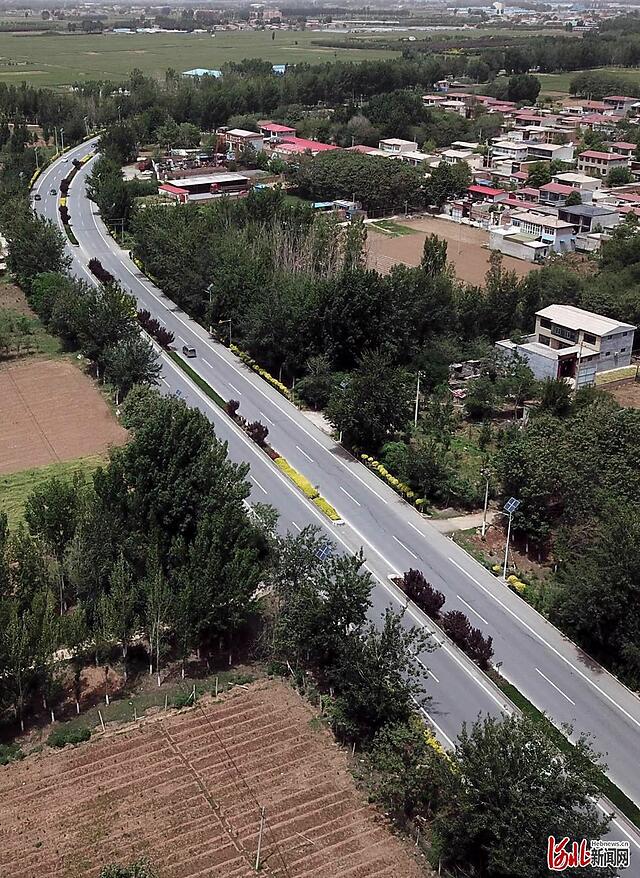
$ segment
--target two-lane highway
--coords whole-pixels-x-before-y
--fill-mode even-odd
[[[374,594],[375,610],[401,599],[387,581],[389,574],[417,566],[447,597],[447,609],[459,609],[494,640],[495,658],[503,663],[503,673],[539,708],[546,711],[556,724],[571,723],[577,732],[590,731],[598,748],[607,754],[610,777],[633,799],[640,803],[640,702],[637,697],[587,657],[537,613],[438,531],[340,446],[314,426],[300,411],[214,340],[148,280],[109,235],[84,190],[91,162],[77,174],[68,194],[68,203],[79,248],[72,248],[75,274],[89,280],[86,264],[93,255],[175,336],[178,349],[184,344],[195,347],[199,356],[189,364],[225,398],[239,399],[241,413],[250,420],[260,420],[270,428],[269,441],[327,497],[345,520],[345,527],[332,530],[332,538],[350,552],[364,546],[368,565],[379,582]],[[327,527],[319,512],[296,491],[259,450],[164,358],[164,386],[180,390],[214,420],[218,434],[228,441],[231,457],[250,461],[254,500],[271,502],[280,511],[284,525],[294,531],[311,522]],[[454,739],[462,720],[474,720],[479,712],[500,712],[502,698],[456,650],[447,645],[422,659],[431,671],[425,688],[435,698],[429,712],[442,737]],[[48,196],[68,171],[69,165],[56,161],[37,182],[35,191],[43,196],[35,207],[58,223],[56,199]],[[87,154],[93,147],[85,143],[68,154],[69,159]],[[427,620],[410,610],[422,625]]]

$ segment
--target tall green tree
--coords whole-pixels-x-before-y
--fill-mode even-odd
[[[408,423],[411,412],[411,378],[405,371],[394,366],[390,358],[380,351],[362,353],[357,369],[346,379],[344,387],[340,386],[332,394],[327,407],[327,415],[337,430],[341,432],[346,443],[357,448],[377,450],[396,432],[402,430]]]
[[[452,869],[469,869],[480,878],[495,878],[516,875],[520,878],[541,878],[548,875],[545,854],[548,836],[599,839],[607,829],[608,819],[601,817],[594,803],[599,795],[597,780],[597,755],[584,737],[579,737],[570,752],[561,754],[550,740],[527,718],[515,715],[501,719],[489,718],[479,720],[470,728],[464,727],[458,739],[455,756],[455,770],[448,774],[448,787],[444,793],[445,802],[435,820],[436,846],[441,854],[443,864]],[[576,877],[584,870],[578,869],[565,872]],[[523,831],[527,840],[523,844]]]

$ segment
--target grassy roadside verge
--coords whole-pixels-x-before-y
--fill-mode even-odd
[[[515,687],[494,671],[489,674],[493,681],[501,690],[516,706],[526,716],[564,753],[570,753],[574,746],[563,733]],[[640,829],[640,808],[619,789],[606,775],[603,771],[598,771],[598,785],[601,793],[613,803],[634,825]]]
[[[224,410],[226,406],[226,401],[203,379],[174,351],[168,350],[167,354],[176,364],[181,369],[185,372],[192,381],[217,405]]]

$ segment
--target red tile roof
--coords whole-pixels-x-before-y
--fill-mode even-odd
[[[260,125],[261,129],[274,133],[291,133],[295,134],[296,129],[282,124],[269,122],[270,123],[264,123]]]
[[[496,196],[501,194],[505,194],[505,190],[497,188],[490,187],[482,185],[470,185],[467,191],[471,193],[476,194],[490,196]]]
[[[586,158],[601,159],[609,161],[614,160],[626,160],[626,157],[615,153],[609,153],[593,150],[588,150],[579,154],[579,158]]]
[[[620,141],[616,142],[611,142],[609,145],[615,148],[621,149],[634,150],[636,149],[636,144],[628,142]]]
[[[298,152],[304,152],[308,150],[312,152],[318,152],[338,149],[339,147],[304,138],[292,137],[287,136],[277,147],[277,149],[293,153]]]
[[[540,192],[546,192],[563,195],[570,195],[574,190],[572,186],[553,182],[551,182],[540,187]]]

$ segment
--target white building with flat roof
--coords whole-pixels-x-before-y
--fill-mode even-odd
[[[515,343],[507,339],[497,342],[496,347],[504,353],[517,353],[526,359],[536,378],[559,378],[567,380],[576,388],[595,384],[597,373],[630,366],[635,330],[635,326],[569,305],[554,304],[537,311],[535,331],[524,343]]]
[[[379,141],[379,149],[388,152],[399,154],[406,152],[414,152],[418,150],[418,143],[414,141],[410,141],[399,138],[387,138]]]

